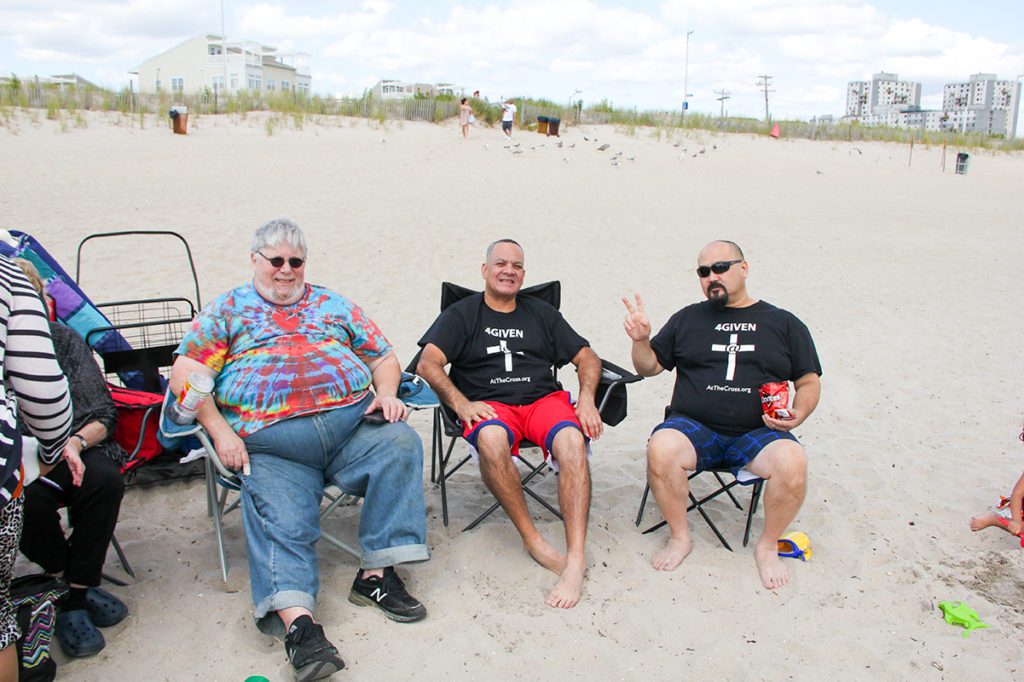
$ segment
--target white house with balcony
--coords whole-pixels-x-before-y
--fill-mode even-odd
[[[380,99],[399,99],[412,98],[417,96],[426,97],[432,97],[440,95],[447,95],[457,97],[465,96],[465,88],[451,83],[439,83],[435,84],[423,83],[414,83],[396,80],[380,80],[371,88],[371,92],[374,97]]]
[[[275,47],[252,41],[226,41],[221,35],[205,34],[188,40],[145,61],[129,73],[136,75],[140,93],[169,92],[187,94],[198,94],[205,91],[231,94],[246,90],[258,93],[273,94],[295,92],[309,95],[311,86],[310,57],[307,53],[279,53]]]

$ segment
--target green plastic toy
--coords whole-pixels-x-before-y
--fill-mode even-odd
[[[978,614],[967,605],[959,601],[943,601],[938,604],[939,608],[943,611],[945,621],[950,624],[957,625],[964,627],[963,637],[968,637],[971,631],[978,629],[989,628],[990,626],[980,621]]]

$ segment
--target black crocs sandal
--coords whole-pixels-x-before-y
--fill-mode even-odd
[[[105,647],[105,641],[100,631],[96,628],[87,611],[83,609],[57,612],[54,633],[63,652],[69,657],[85,657],[94,655]]]
[[[98,587],[88,587],[85,596],[86,607],[93,624],[98,627],[109,627],[122,621],[128,614],[127,606],[120,600],[108,592]]]

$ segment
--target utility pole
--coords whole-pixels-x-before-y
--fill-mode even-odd
[[[686,113],[688,106],[688,99],[689,95],[688,90],[688,66],[689,40],[690,36],[695,31],[691,30],[686,33],[686,44],[684,74],[684,91],[682,113],[682,117],[685,118]]]
[[[725,100],[729,99],[731,95],[731,92],[723,90],[715,90],[714,93],[720,96],[717,99],[721,102],[720,109],[720,118],[724,118],[724,104]]]
[[[766,122],[770,124],[771,120],[769,110],[768,95],[776,90],[769,90],[769,86],[773,77],[769,75],[759,75],[759,80],[756,85],[763,88],[765,100],[765,110]]]

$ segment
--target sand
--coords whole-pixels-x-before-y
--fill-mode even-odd
[[[248,238],[260,221],[286,213],[304,226],[310,245],[307,279],[343,292],[368,309],[406,361],[435,315],[442,279],[476,287],[485,244],[496,237],[516,237],[527,249],[527,284],[560,278],[565,316],[604,358],[629,365],[620,296],[640,291],[656,329],[677,309],[701,297],[693,268],[697,251],[715,237],[739,241],[751,262],[750,293],[796,313],[813,332],[824,369],[822,403],[798,433],[811,460],[807,501],[792,526],[811,536],[815,556],[807,563],[789,561],[793,582],[774,592],[760,586],[749,549],[741,546],[743,515],[723,501],[710,510],[736,551],[725,551],[702,521],[691,519],[696,549],[677,572],[657,574],[647,563],[667,535],[641,535],[633,523],[644,482],[644,442],[670,396],[671,377],[664,375],[631,387],[629,417],[595,445],[587,582],[581,604],[566,612],[542,604],[553,578],[530,560],[501,512],[470,533],[459,532],[490,500],[473,465],[450,480],[451,528],[441,525],[439,490],[424,477],[432,561],[403,570],[410,588],[431,611],[425,622],[403,626],[346,601],[356,563],[323,545],[318,615],[349,666],[337,679],[776,679],[849,678],[992,679],[1024,670],[1020,641],[1024,620],[1024,560],[1017,542],[998,530],[971,534],[966,521],[1008,491],[1024,463],[1019,440],[1024,399],[1020,313],[1024,156],[978,152],[962,177],[940,167],[941,148],[900,145],[793,140],[589,127],[563,129],[562,141],[517,131],[511,149],[497,130],[475,128],[464,143],[456,126],[329,119],[279,122],[268,136],[267,116],[193,118],[189,136],[172,135],[162,118],[132,119],[85,113],[83,127],[19,115],[0,128],[0,225],[30,232],[73,273],[77,244],[89,232],[128,229],[170,229],[183,234],[194,249],[204,301],[247,279]],[[116,532],[139,576],[128,588],[112,588],[132,609],[126,622],[106,631],[107,649],[92,659],[60,662],[62,679],[291,679],[281,643],[258,633],[252,622],[244,538],[238,514],[226,519],[230,577],[222,583],[201,481],[128,492]],[[134,239],[85,252],[81,283],[96,301],[187,292],[189,282],[178,250]],[[940,618],[938,601],[964,599],[993,627],[966,638]],[[538,527],[555,544],[563,543],[560,523],[537,511]],[[355,539],[354,510],[331,522],[334,533]],[[419,412],[410,421],[429,444],[430,416]],[[538,486],[553,495],[554,476]],[[652,505],[645,521],[661,519]],[[107,569],[120,573],[112,552]]]

